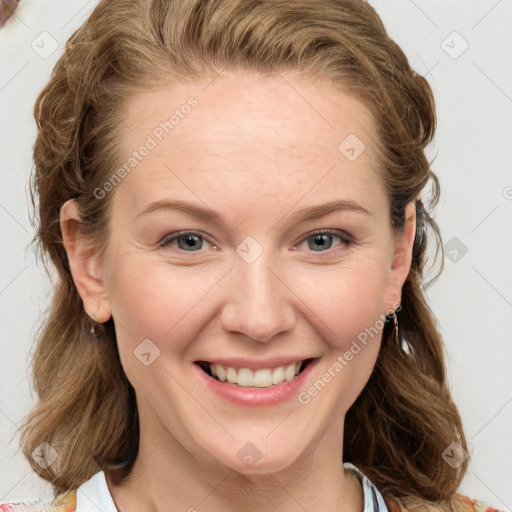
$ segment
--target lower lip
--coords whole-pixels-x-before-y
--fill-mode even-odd
[[[309,363],[307,367],[296,377],[291,381],[284,381],[283,383],[265,388],[249,387],[243,387],[233,384],[219,381],[206,373],[198,364],[194,364],[196,370],[201,380],[206,386],[210,390],[218,396],[226,400],[239,405],[258,406],[270,405],[282,403],[298,395],[300,389],[303,385],[317,363],[319,359],[315,359]]]

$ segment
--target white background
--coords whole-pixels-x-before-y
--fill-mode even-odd
[[[470,469],[459,491],[510,512],[512,505],[512,381],[510,363],[512,352],[512,273],[509,266],[512,259],[512,56],[512,2],[508,0],[449,1],[443,0],[390,0],[370,2],[379,12],[391,37],[403,48],[415,70],[427,77],[435,92],[438,109],[438,131],[428,156],[438,155],[432,167],[441,182],[442,199],[435,215],[453,260],[447,257],[444,275],[428,289],[429,303],[437,316],[446,343],[449,381],[464,423],[472,454]],[[17,447],[16,428],[34,403],[27,378],[30,352],[37,320],[48,299],[49,286],[41,265],[36,263],[30,242],[33,236],[27,213],[28,195],[27,184],[32,164],[32,147],[36,132],[32,114],[34,101],[47,80],[70,35],[92,11],[97,1],[24,0],[16,15],[0,32],[0,176],[0,221],[2,240],[0,275],[0,329],[2,374],[0,378],[0,503],[50,494],[50,487],[33,473]],[[51,55],[36,53],[51,52],[51,40],[45,31],[59,44]],[[464,255],[460,250],[463,245],[468,249]]]

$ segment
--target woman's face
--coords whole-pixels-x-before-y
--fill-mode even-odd
[[[112,312],[122,366],[137,395],[142,435],[174,448],[180,446],[206,464],[221,464],[240,472],[272,472],[286,468],[312,448],[322,445],[341,449],[343,418],[370,376],[378,354],[384,320],[401,302],[401,287],[409,271],[414,229],[414,207],[409,204],[405,234],[395,238],[390,228],[389,205],[377,171],[378,164],[372,118],[359,101],[329,86],[286,74],[273,79],[254,74],[226,73],[197,85],[180,85],[141,94],[131,99],[120,127],[122,163],[129,164],[96,195],[113,194],[110,240],[103,254],[82,270],[73,264],[74,276],[88,312],[93,316],[101,300],[98,316]],[[276,385],[284,375],[277,367],[309,359],[314,359],[295,379]],[[198,365],[200,361],[222,364],[216,373],[238,378],[242,385],[216,380]],[[228,370],[229,366],[262,370],[257,372]],[[322,207],[338,201],[338,208]],[[289,380],[295,371],[287,369]]]

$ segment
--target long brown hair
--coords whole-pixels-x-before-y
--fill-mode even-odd
[[[129,471],[137,455],[139,430],[135,394],[121,367],[112,318],[105,324],[107,337],[95,338],[70,272],[59,225],[59,209],[68,198],[77,199],[84,229],[100,246],[107,240],[112,192],[99,201],[94,192],[119,168],[117,128],[127,101],[137,91],[210,76],[228,69],[246,69],[269,75],[288,71],[334,84],[361,99],[373,114],[379,142],[380,172],[389,199],[391,224],[396,233],[404,228],[404,204],[416,200],[416,232],[411,269],[402,290],[402,307],[398,314],[402,344],[396,345],[392,322],[386,323],[379,355],[369,381],[345,417],[344,460],[354,463],[385,495],[410,508],[433,502],[450,502],[467,470],[469,458],[453,469],[441,455],[454,441],[468,452],[460,417],[447,385],[443,341],[434,315],[425,299],[427,248],[435,244],[432,283],[443,271],[443,254],[440,230],[431,215],[439,199],[440,186],[424,151],[437,129],[434,95],[426,79],[412,70],[403,51],[388,35],[375,9],[363,0],[102,0],[84,24],[71,36],[34,108],[38,131],[34,149],[35,170],[31,182],[32,201],[36,210],[37,244],[49,275],[55,269],[53,299],[40,328],[32,364],[32,381],[39,400],[23,423],[20,447],[36,473],[52,484],[55,494],[74,489],[100,469],[119,466]],[[30,454],[42,443],[48,443],[59,457],[44,468]],[[431,187],[428,209],[419,198],[429,183]],[[400,347],[406,341],[409,352]]]

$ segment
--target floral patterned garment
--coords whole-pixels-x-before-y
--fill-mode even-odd
[[[117,512],[117,508],[107,486],[104,471],[99,471],[77,489],[63,494],[52,500],[41,500],[29,502],[23,502],[0,504],[0,512]],[[406,512],[390,497],[385,498],[365,475],[350,463],[344,463],[344,468],[354,470],[362,485],[364,494],[364,512]],[[439,512],[504,512],[493,508],[485,503],[460,494],[456,494],[458,501],[456,508],[450,511],[440,508],[435,510]]]
[[[76,512],[76,490],[58,496],[56,499],[49,501],[40,500],[31,502],[23,502],[0,504],[0,512]]]
[[[432,512],[456,512],[505,512],[505,511],[496,509],[484,502],[456,493],[457,503],[456,507],[451,510],[447,510],[441,507],[432,510]],[[395,503],[393,499],[388,497],[386,499],[389,512],[408,512],[401,508]]]

